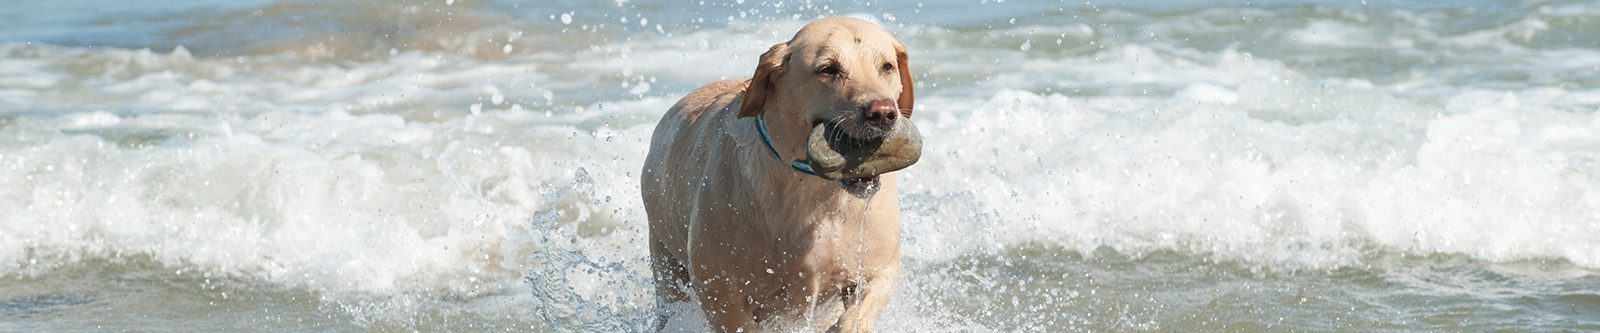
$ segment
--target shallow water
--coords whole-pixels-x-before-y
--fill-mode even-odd
[[[908,45],[919,85],[917,124],[928,134],[923,161],[900,173],[905,273],[879,329],[890,331],[1600,331],[1600,47],[1600,5],[1583,1],[1379,3],[1294,1],[1146,3],[949,1],[902,4],[711,2],[686,6],[668,1],[518,3],[457,0],[419,2],[199,1],[180,4],[98,1],[26,1],[0,11],[0,282],[0,331],[145,330],[282,331],[520,330],[605,331],[648,329],[652,301],[636,175],[654,122],[683,93],[710,80],[748,76],[759,53],[819,15],[852,15],[877,21]],[[680,305],[672,328],[696,331],[697,311]]]

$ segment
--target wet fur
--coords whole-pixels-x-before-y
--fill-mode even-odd
[[[883,136],[857,124],[854,106],[875,98],[894,98],[903,115],[910,116],[913,95],[905,47],[871,22],[848,18],[825,18],[806,25],[791,41],[775,45],[763,55],[751,80],[723,80],[698,88],[674,105],[657,125],[642,174],[641,188],[650,225],[649,244],[659,304],[690,301],[692,289],[714,330],[746,332],[801,327],[851,332],[868,331],[887,303],[900,269],[898,185],[892,173],[883,175],[877,194],[862,198],[847,193],[838,182],[796,172],[768,152],[756,133],[752,116],[764,113],[774,144],[784,158],[803,158],[809,129],[815,121],[835,121],[854,137]],[[811,67],[831,56],[852,78],[820,85]],[[896,62],[896,74],[878,70],[890,61]]]

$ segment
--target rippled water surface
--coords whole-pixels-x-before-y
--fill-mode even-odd
[[[819,15],[850,15],[876,21],[908,45],[918,87],[918,125],[928,134],[923,161],[900,173],[905,274],[879,328],[884,331],[1600,331],[1600,5],[1590,1],[1445,2],[1193,1],[1166,2],[926,1],[919,3],[659,1],[195,1],[191,2],[87,1],[10,1],[0,13],[0,331],[440,331],[639,331],[654,317],[637,174],[658,116],[687,91],[711,80],[749,76],[759,53]],[[697,330],[698,311],[687,305],[674,308],[675,329]]]

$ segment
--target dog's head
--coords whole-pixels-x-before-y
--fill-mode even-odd
[[[873,23],[855,18],[831,17],[815,21],[802,28],[790,41],[772,46],[761,58],[742,100],[738,116],[749,117],[764,114],[769,123],[780,125],[785,133],[808,133],[805,137],[806,153],[819,177],[845,181],[876,181],[877,175],[901,169],[915,163],[920,156],[920,135],[909,120],[914,104],[914,90],[906,47]],[[790,134],[786,143],[795,145],[798,136]]]

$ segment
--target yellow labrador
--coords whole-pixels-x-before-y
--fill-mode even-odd
[[[921,149],[921,136],[909,120],[914,96],[905,47],[877,25],[860,19],[834,17],[817,20],[803,27],[790,41],[774,45],[762,56],[751,80],[720,80],[694,90],[672,107],[657,125],[642,173],[642,191],[650,226],[649,239],[659,304],[689,301],[685,288],[693,288],[715,331],[752,331],[810,327],[852,332],[870,330],[889,298],[899,270],[899,205],[895,179],[890,173],[917,162]]]

